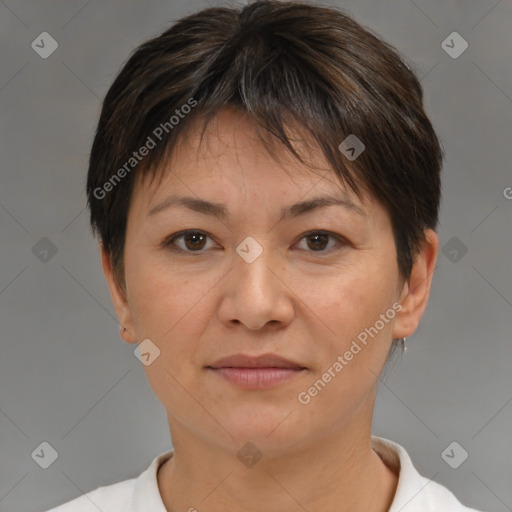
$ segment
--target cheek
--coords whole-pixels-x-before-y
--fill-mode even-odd
[[[321,287],[316,283],[305,281],[302,276],[298,295],[315,315],[310,319],[317,324],[318,332],[312,334],[313,338],[318,338],[320,333],[324,333],[322,344],[318,341],[323,365],[334,362],[338,355],[343,355],[351,346],[353,341],[358,341],[361,349],[351,361],[350,366],[368,365],[377,368],[387,353],[394,314],[381,319],[392,306],[395,299],[394,291],[396,286],[394,272],[377,265],[362,265],[351,268],[344,268],[342,272],[333,273],[328,279],[324,279]]]
[[[184,329],[192,328],[196,323],[190,321],[190,317],[197,313],[197,309],[208,290],[208,282],[204,280],[192,279],[183,273],[181,269],[173,268],[166,259],[151,257],[141,249],[127,253],[126,262],[126,278],[128,283],[130,308],[137,336],[152,339],[160,346],[168,345],[168,341],[184,333]]]
[[[320,280],[307,280],[302,276],[297,281],[297,287],[301,292],[305,302],[330,326],[332,325],[336,333],[341,329],[345,332],[355,329],[365,327],[368,322],[372,323],[391,306],[396,286],[393,273],[375,265],[365,265],[362,261],[360,266],[350,268],[346,267],[339,271],[335,270]]]
[[[196,341],[201,338],[212,314],[210,310],[212,306],[205,298],[215,283],[207,279],[194,279],[179,272],[171,271],[155,262],[137,263],[134,258],[131,268],[127,270],[127,279],[132,281],[130,304],[138,341],[148,338],[156,344],[160,350],[160,355],[154,362],[144,368],[148,380],[155,394],[168,410],[185,410],[191,406],[183,389],[193,389],[195,375],[192,369],[198,360]]]
[[[390,335],[394,313],[393,309],[384,322],[381,318],[393,305],[392,281],[388,278],[377,280],[374,273],[364,273],[354,272],[329,281],[324,288],[324,294],[309,295],[311,309],[318,314],[309,318],[317,324],[317,332],[313,329],[316,359],[315,372],[310,381],[301,391],[314,394],[312,400],[317,405],[305,410],[310,412],[326,409],[332,410],[332,404],[338,404],[330,422],[345,421],[361,404],[372,390],[385,362],[390,344]],[[327,334],[320,337],[319,332]]]

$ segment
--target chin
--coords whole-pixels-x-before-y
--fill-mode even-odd
[[[230,416],[228,420],[222,422],[224,426],[239,443],[243,443],[249,441],[262,448],[267,447],[272,449],[281,448],[288,444],[293,444],[299,434],[299,427],[293,420],[294,413],[290,414],[293,408],[262,407],[252,406],[236,413]],[[300,436],[304,435],[304,429],[300,429]]]

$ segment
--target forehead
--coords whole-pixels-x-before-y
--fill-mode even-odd
[[[274,201],[287,201],[292,198],[325,193],[341,195],[362,206],[369,199],[363,190],[360,198],[347,186],[342,183],[318,146],[304,130],[288,127],[288,133],[294,148],[304,161],[304,164],[280,142],[264,135],[266,144],[262,140],[257,127],[247,116],[234,108],[229,107],[218,112],[203,132],[201,120],[194,120],[181,135],[165,165],[158,169],[157,178],[153,181],[146,177],[136,181],[132,202],[133,209],[148,211],[171,192],[178,192],[182,195],[206,197],[224,195],[232,200],[234,192],[244,196],[246,200],[253,199],[264,194],[272,197]]]

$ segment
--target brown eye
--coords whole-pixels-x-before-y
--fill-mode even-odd
[[[184,239],[187,249],[194,250],[201,249],[205,246],[206,236],[201,233],[192,232],[184,235]]]
[[[186,252],[190,253],[195,252],[197,253],[204,252],[203,250],[207,244],[207,242],[210,237],[205,233],[198,231],[186,231],[172,236],[163,245],[168,249],[179,252]]]
[[[306,240],[306,247],[300,247],[308,252],[320,252],[329,253],[332,249],[341,248],[349,243],[342,237],[333,233],[325,232],[311,232],[304,235],[301,241]]]
[[[327,246],[329,238],[329,235],[325,234],[315,234],[307,237],[308,243],[308,247],[311,249],[315,251],[319,250],[323,250]]]

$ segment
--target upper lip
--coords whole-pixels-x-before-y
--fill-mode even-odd
[[[237,354],[219,359],[212,364],[207,366],[210,368],[225,368],[229,367],[236,368],[268,368],[272,367],[277,368],[291,368],[304,369],[305,367],[292,360],[286,359],[276,354],[265,354],[257,356],[252,356],[244,354]]]

